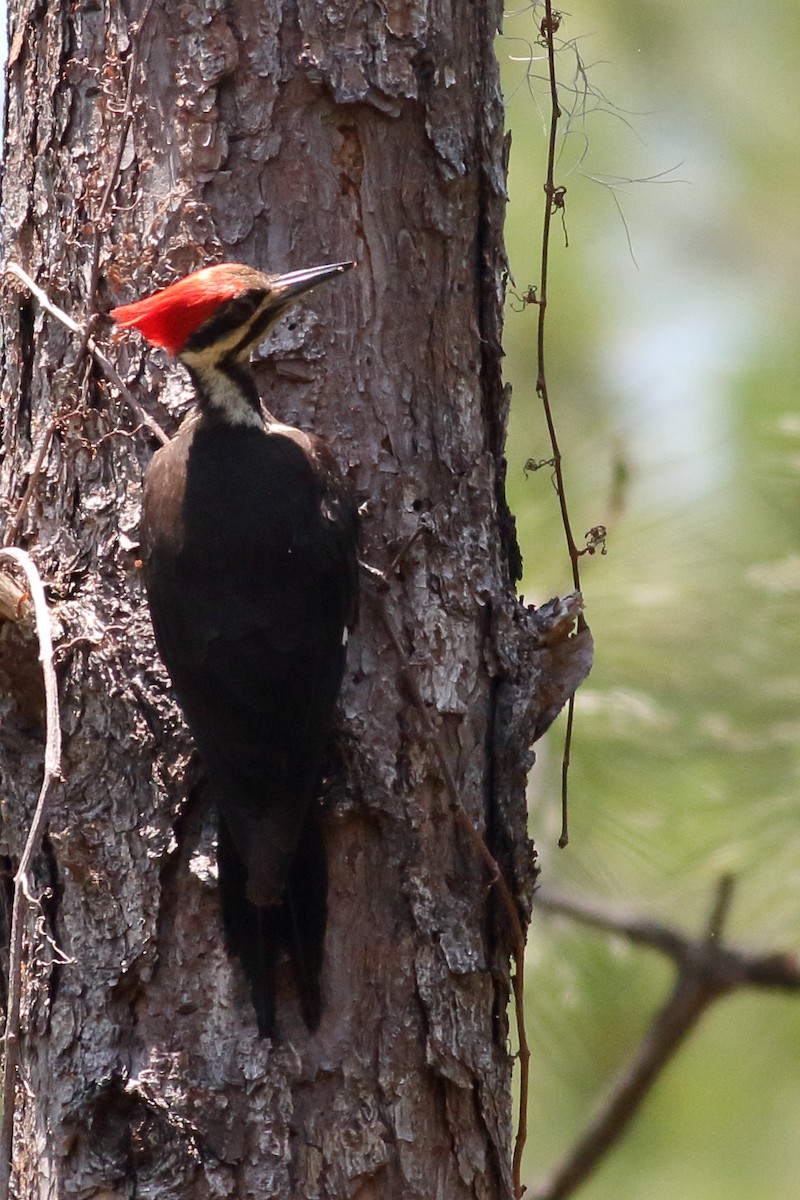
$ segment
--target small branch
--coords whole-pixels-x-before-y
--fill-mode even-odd
[[[534,295],[538,310],[537,335],[537,372],[536,391],[541,401],[551,447],[551,459],[562,524],[571,565],[574,591],[581,592],[579,560],[584,551],[578,549],[572,531],[562,464],[562,458],[546,380],[545,353],[546,317],[548,302],[550,243],[552,217],[559,210],[564,218],[566,188],[555,184],[555,172],[558,126],[562,113],[559,102],[555,62],[555,34],[561,24],[562,14],[552,8],[551,0],[544,0],[545,15],[540,24],[540,42],[546,49],[550,98],[550,115],[546,175],[544,187],[546,199],[543,218],[539,290]],[[561,795],[562,825],[558,845],[563,848],[569,841],[568,816],[568,782],[574,719],[574,695],[569,702],[561,775]],[[578,633],[587,626],[582,613],[578,620]]]
[[[562,466],[562,458],[547,387],[545,365],[545,341],[548,294],[551,219],[558,207],[563,211],[565,189],[556,187],[554,180],[558,124],[562,114],[559,103],[555,63],[554,35],[561,22],[561,15],[553,11],[551,0],[545,0],[545,16],[540,25],[540,33],[547,52],[550,99],[550,117],[546,177],[544,188],[546,199],[543,219],[540,282],[537,300],[538,310],[537,341],[537,375],[536,392],[541,399],[551,445],[553,467],[562,523],[571,562],[574,590],[581,591],[579,564],[580,554],[572,533]]]
[[[26,552],[16,548],[0,548],[0,562],[12,562],[23,572],[33,605],[45,691],[46,731],[43,780],[24,849],[15,875],[10,945],[7,1014],[3,1041],[4,1057],[2,1080],[2,1119],[0,1123],[0,1200],[8,1200],[12,1163],[15,1101],[19,1058],[20,1014],[22,982],[22,961],[24,928],[31,888],[29,874],[33,860],[39,850],[48,817],[49,799],[54,786],[61,778],[61,735],[50,620],[42,582],[34,562]]]
[[[158,423],[143,408],[119,375],[115,367],[100,349],[95,340],[90,335],[86,344],[87,350],[108,379],[117,390],[136,417],[156,438],[162,444],[166,444],[170,439]],[[5,273],[15,276],[31,293],[37,300],[41,307],[73,333],[84,336],[85,332],[84,328],[50,300],[48,296],[18,264],[11,262],[6,262],[3,269]]]
[[[377,568],[361,563],[365,572],[376,585],[375,600],[382,623],[397,656],[406,685],[423,724],[429,744],[433,751],[448,795],[450,811],[456,824],[462,829],[487,870],[490,886],[496,888],[511,926],[514,971],[512,982],[520,1071],[519,1116],[513,1156],[512,1173],[515,1199],[519,1200],[524,1191],[521,1182],[521,1164],[527,1133],[530,1052],[526,1035],[524,1005],[524,975],[525,935],[514,898],[498,864],[482,836],[474,827],[463,807],[457,785],[438,732],[418,685],[414,672],[388,610],[385,598],[389,588],[388,576]],[[401,549],[390,566],[395,567],[403,558],[421,531],[417,531]]]
[[[42,308],[72,332],[82,337],[82,344],[117,390],[139,421],[163,445],[170,440],[159,424],[147,413],[124,383],[113,365],[101,351],[94,338],[65,312],[53,303],[47,295],[19,265],[12,262],[6,262],[2,268],[3,273],[12,275],[22,283],[36,299]],[[38,482],[57,427],[68,407],[66,400],[56,411],[47,423],[36,451],[26,487],[16,511],[6,526],[1,544],[7,547],[13,545],[17,540],[21,526]],[[79,351],[75,366],[77,370],[81,355]]]
[[[735,879],[733,875],[724,875],[720,881],[718,887],[714,905],[710,914],[706,934],[706,943],[709,944],[722,937],[723,929],[729,915],[732,903],[735,886]]]
[[[739,987],[762,987],[800,992],[800,959],[784,954],[753,954],[725,948],[721,943],[722,927],[729,910],[734,881],[726,876],[718,887],[705,935],[697,941],[671,928],[628,914],[618,913],[587,902],[569,900],[539,890],[535,903],[549,912],[565,915],[607,932],[625,936],[635,944],[657,950],[672,959],[677,969],[677,978],[672,991],[646,1033],[631,1063],[614,1083],[597,1113],[590,1121],[577,1143],[544,1181],[530,1191],[531,1200],[562,1200],[573,1193],[586,1179],[612,1147],[624,1135],[659,1076],[689,1036],[710,1004],[721,996]]]

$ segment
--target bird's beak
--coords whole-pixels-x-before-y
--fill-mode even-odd
[[[308,268],[273,277],[271,281],[271,300],[282,307],[317,285],[345,272],[358,264],[354,260]]]

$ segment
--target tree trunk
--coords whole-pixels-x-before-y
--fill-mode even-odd
[[[22,265],[57,303],[82,321],[210,262],[233,259],[280,271],[353,257],[359,268],[313,296],[276,330],[256,377],[269,410],[328,439],[364,501],[364,558],[388,573],[388,593],[365,577],[360,628],[352,639],[324,809],[331,872],[321,1030],[306,1034],[288,979],[278,992],[279,1042],[259,1040],[242,970],[224,948],[215,882],[214,825],[187,733],[156,655],[136,560],[142,473],[157,443],[84,357],[77,339],[16,285],[4,289],[2,505],[18,542],[33,552],[49,591],[57,640],[65,774],[36,872],[42,911],[32,909],[28,926],[14,1160],[17,1194],[25,1200],[77,1197],[486,1198],[510,1195],[509,931],[482,858],[455,818],[439,755],[454,779],[463,810],[500,860],[524,921],[534,873],[523,804],[530,745],[582,674],[561,621],[547,647],[543,619],[513,599],[520,561],[502,484],[507,399],[499,379],[504,166],[502,116],[492,44],[499,4],[369,6],[304,0],[284,11],[261,0],[133,5],[11,0],[4,185],[5,257]],[[24,626],[11,621],[1,628],[3,853],[13,874],[38,790],[43,740],[35,648]],[[115,337],[108,351],[150,412],[171,433],[190,395],[183,371],[133,338]],[[14,525],[38,446],[52,433],[25,515]],[[399,636],[413,679],[394,646],[386,620]],[[111,341],[101,316],[97,338]]]

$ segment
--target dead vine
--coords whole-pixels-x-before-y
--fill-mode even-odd
[[[0,1123],[0,1200],[8,1200],[12,1162],[15,1104],[19,1058],[20,1014],[22,982],[23,940],[28,911],[38,903],[31,891],[30,868],[41,844],[48,817],[49,800],[54,787],[61,779],[61,734],[50,619],[42,581],[31,556],[19,548],[2,548],[0,552],[0,563],[9,562],[23,572],[33,607],[44,683],[46,730],[43,780],[23,852],[15,875],[10,943],[7,1012],[3,1041],[4,1057],[2,1079],[2,1119]]]

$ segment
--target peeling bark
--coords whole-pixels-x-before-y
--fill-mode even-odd
[[[56,618],[66,783],[54,807],[38,882],[51,893],[46,920],[71,964],[57,967],[30,919],[15,1160],[17,1194],[26,1200],[74,1197],[257,1197],[491,1200],[510,1195],[509,947],[502,914],[488,907],[486,870],[455,825],[436,760],[366,582],[361,625],[353,638],[324,808],[331,869],[322,1028],[308,1037],[288,986],[278,992],[280,1043],[259,1041],[242,972],[223,947],[216,891],[213,828],[200,773],[154,648],[136,562],[141,476],[154,447],[88,367],[75,372],[76,339],[7,282],[4,291],[2,508],[13,514],[28,480],[32,455],[50,421],[59,421],[19,539],[38,559]],[[11,0],[3,248],[76,318],[127,301],[210,261],[234,259],[275,271],[355,257],[360,268],[314,297],[277,330],[256,371],[269,410],[328,439],[365,502],[365,558],[383,569],[423,525],[392,579],[387,602],[457,781],[464,810],[498,855],[525,917],[535,874],[523,796],[531,743],[589,668],[588,641],[569,637],[578,604],[534,615],[513,596],[520,560],[504,493],[507,394],[500,379],[505,149],[493,41],[500,6],[411,2],[380,7],[302,0],[295,7],[255,0],[153,6],[142,24],[140,6]],[[0,625],[2,855],[17,860],[39,786],[41,730],[24,628]],[[180,369],[130,339],[110,348],[158,421],[173,430],[190,396]],[[112,171],[135,39],[134,118],[124,145],[111,214],[97,227],[98,203]],[[100,239],[100,294],[90,295],[95,237]]]

